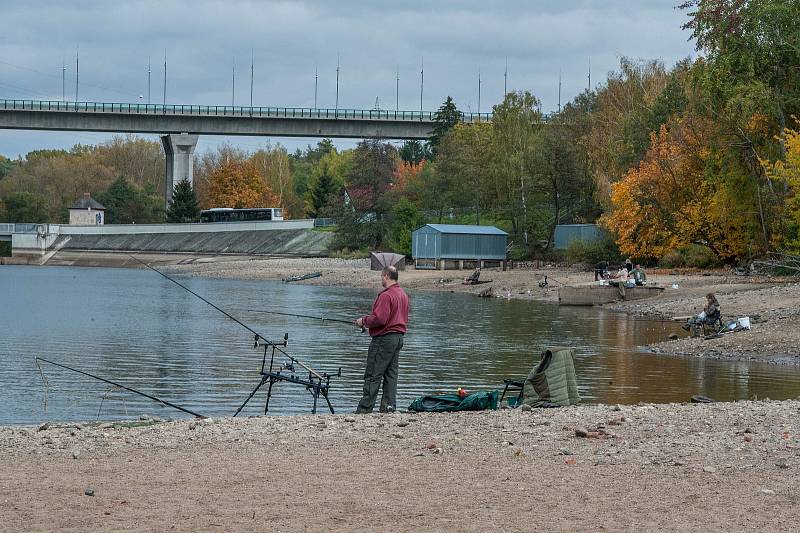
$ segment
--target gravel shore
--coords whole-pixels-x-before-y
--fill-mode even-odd
[[[598,405],[562,408],[449,414],[338,415],[175,421],[88,425],[54,424],[32,427],[0,428],[0,530],[112,531],[117,530],[246,531],[520,531],[549,530],[668,531],[796,531],[800,496],[800,400],[706,404],[682,404],[619,406]]]

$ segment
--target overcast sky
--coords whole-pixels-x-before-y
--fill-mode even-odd
[[[79,100],[103,102],[147,102],[148,60],[151,65],[151,102],[162,102],[165,52],[168,66],[166,102],[174,104],[231,105],[233,65],[236,73],[235,105],[249,105],[251,52],[254,59],[254,106],[314,107],[315,67],[319,76],[318,108],[335,106],[337,55],[340,63],[339,108],[364,108],[395,109],[395,79],[399,71],[399,108],[406,110],[419,110],[421,64],[424,58],[424,109],[434,111],[449,94],[463,111],[478,111],[478,71],[481,75],[481,111],[487,111],[502,98],[507,61],[509,90],[530,89],[542,102],[545,113],[558,108],[558,77],[562,73],[561,103],[565,103],[587,87],[590,61],[592,86],[603,82],[608,72],[617,68],[620,56],[662,60],[669,66],[695,52],[682,26],[687,14],[674,8],[676,0],[420,0],[386,1],[380,0],[279,1],[129,0],[123,2],[96,0],[0,0],[4,24],[0,37],[0,99],[62,99],[62,61],[66,66],[66,99],[75,100],[76,53],[79,49]],[[0,130],[0,153],[13,158],[34,149],[69,147],[76,143],[95,144],[108,139],[110,135],[84,132],[32,132]],[[203,151],[224,140],[253,151],[268,139],[249,137],[226,138],[203,136],[197,150]],[[271,138],[291,148],[317,142],[313,139]],[[336,141],[343,148],[352,147],[356,141]]]

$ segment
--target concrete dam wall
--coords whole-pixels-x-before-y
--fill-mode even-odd
[[[324,232],[307,229],[287,229],[264,231],[236,231],[193,233],[149,233],[127,234],[86,234],[60,235],[52,248],[68,251],[143,251],[169,253],[232,254],[325,256],[334,234],[330,232]]]

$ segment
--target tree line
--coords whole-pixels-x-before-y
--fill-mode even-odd
[[[688,0],[678,7],[688,15],[685,27],[695,41],[699,55],[668,68],[661,61],[623,59],[601,84],[580,94],[558,112],[544,116],[537,96],[529,91],[513,91],[494,107],[491,122],[463,123],[456,103],[449,97],[438,109],[430,141],[393,144],[381,139],[365,139],[352,149],[338,150],[329,139],[290,154],[283,145],[267,145],[251,153],[229,145],[196,156],[194,188],[182,183],[173,191],[178,204],[163,210],[164,156],[160,144],[133,137],[119,137],[104,145],[32,152],[17,161],[0,158],[0,219],[65,222],[67,208],[87,190],[108,207],[107,222],[195,221],[199,208],[281,206],[288,217],[331,217],[337,221],[336,248],[387,249],[410,254],[410,232],[426,222],[493,224],[509,232],[515,258],[552,255],[555,225],[598,221],[612,238],[602,254],[621,253],[641,261],[692,262],[699,256],[708,262],[738,262],[774,249],[800,250],[800,0]]]

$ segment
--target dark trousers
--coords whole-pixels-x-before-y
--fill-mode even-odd
[[[363,394],[356,411],[358,413],[369,413],[373,411],[378,391],[382,387],[382,396],[380,406],[381,413],[387,411],[389,406],[396,408],[396,396],[400,350],[403,346],[403,335],[399,333],[389,333],[384,335],[373,337],[369,346],[364,377]]]

